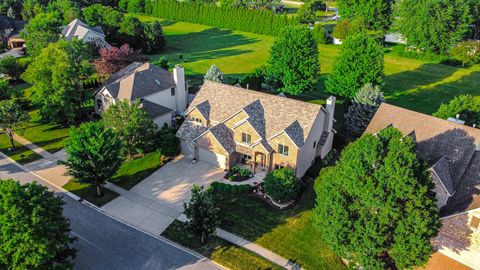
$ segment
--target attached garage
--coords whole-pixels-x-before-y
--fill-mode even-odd
[[[195,152],[195,148],[194,143],[189,142],[184,140],[181,140],[181,153],[186,156],[192,158],[194,158]]]
[[[203,148],[199,148],[198,155],[198,160],[201,162],[207,163],[207,164],[224,169],[226,168],[226,163],[227,160],[225,156],[221,154],[215,153],[209,150]]]

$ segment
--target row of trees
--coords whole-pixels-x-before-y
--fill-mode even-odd
[[[195,23],[208,25],[217,27],[269,35],[277,35],[284,27],[298,23],[295,19],[289,18],[285,15],[277,15],[269,10],[251,10],[243,7],[221,6],[214,4],[207,4],[199,2],[181,2],[174,0],[157,0],[153,1],[146,1],[145,8],[146,13],[157,17],[174,20],[178,20]]]
[[[166,44],[162,26],[157,20],[152,23],[142,23],[138,18],[130,16],[126,16],[113,8],[108,6],[104,6],[100,4],[96,4],[88,7],[83,10],[83,15],[86,23],[93,26],[101,26],[105,32],[107,41],[114,44],[122,44],[127,43],[132,47],[136,49],[140,49],[145,53],[154,53],[159,51],[164,48]]]
[[[335,38],[344,39],[349,34],[357,33],[359,29],[376,32],[381,34],[388,30],[400,32],[407,41],[407,45],[422,50],[438,54],[448,54],[459,41],[466,39],[478,39],[480,35],[480,0],[474,0],[423,0],[419,1],[415,0],[396,1],[390,0],[338,0],[339,9],[342,20],[337,26],[334,32]]]

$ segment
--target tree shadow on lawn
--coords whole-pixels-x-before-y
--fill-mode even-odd
[[[431,114],[437,111],[442,103],[447,103],[455,97],[461,95],[470,94],[474,96],[480,95],[480,71],[475,71],[454,81],[436,85],[429,88],[426,82],[424,88],[420,87],[413,91],[405,91],[399,94],[397,88],[391,88],[385,92],[387,98],[387,102],[402,107],[427,114]]]

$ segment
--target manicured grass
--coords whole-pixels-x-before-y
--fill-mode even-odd
[[[129,160],[123,163],[116,175],[110,181],[128,190],[130,189],[145,178],[151,174],[163,165],[161,158],[160,152],[151,152],[140,158],[136,159]]]
[[[154,64],[161,56],[166,56],[173,64],[182,64],[186,69],[186,73],[192,85],[196,86],[200,84],[203,76],[211,64],[217,64],[225,75],[227,82],[231,83],[240,78],[245,74],[266,63],[274,37],[214,28],[207,26],[189,23],[170,21],[142,15],[134,15],[145,21],[160,20],[164,26],[164,30],[167,41],[167,49],[160,54],[151,56],[151,60]],[[475,65],[465,68],[451,66],[406,58],[393,54],[385,54],[385,70],[386,76],[383,90],[389,103],[428,114],[435,112],[441,103],[447,102],[454,97],[463,94],[480,95],[480,65]],[[340,47],[335,45],[320,45],[321,78],[323,82],[331,70]],[[302,96],[301,99],[317,103],[329,96],[321,82],[320,88],[313,92]]]
[[[8,136],[4,135],[0,135],[0,151],[22,165],[25,164],[41,159],[42,157],[33,151],[27,148],[21,144],[15,141],[15,146],[18,148],[14,151],[10,151],[11,145]]]
[[[103,193],[103,197],[97,197],[96,193],[96,189],[89,185],[82,184],[78,183],[72,180],[62,187],[67,190],[89,202],[94,204],[99,207],[104,205],[116,198],[118,194],[105,188],[102,189]]]
[[[161,235],[188,248],[192,249],[218,263],[233,270],[255,270],[264,269],[277,270],[284,269],[276,265],[249,251],[234,245],[217,237],[214,237],[208,241],[204,246],[195,235],[191,234],[182,222],[175,220]]]
[[[23,137],[51,153],[57,152],[63,148],[65,139],[69,137],[69,128],[64,127],[55,125],[51,123],[46,123],[42,121],[38,110],[33,110],[29,112],[31,118],[29,124],[23,131],[21,135]]]
[[[247,73],[251,72],[266,62],[269,54],[269,49],[273,43],[274,37],[230,30],[214,28],[207,26],[196,24],[166,20],[162,20],[157,18],[141,15],[134,15],[143,21],[150,21],[157,20],[161,21],[167,41],[167,49],[160,54],[150,56],[151,60],[154,64],[161,56],[165,56],[172,64],[180,64],[184,66],[191,84],[198,85],[202,82],[203,76],[209,68],[214,63],[219,67],[221,71],[228,75],[226,78],[230,82],[241,78]]]
[[[305,269],[345,269],[339,258],[334,254],[321,238],[318,231],[314,226],[312,218],[315,201],[315,196],[312,185],[311,179],[306,186],[305,190],[301,199],[298,204],[291,208],[286,210],[278,210],[270,206],[258,198],[250,195],[233,195],[225,196],[220,199],[219,205],[221,209],[222,222],[221,227],[239,235],[264,247],[288,259],[297,263]]]

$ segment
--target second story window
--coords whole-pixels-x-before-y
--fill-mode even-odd
[[[288,156],[289,152],[289,147],[281,144],[279,144],[278,147],[278,153],[283,155]]]
[[[171,89],[171,96],[174,96],[175,94],[175,89],[173,86]]]
[[[242,143],[251,144],[251,135],[246,133],[242,133]]]

